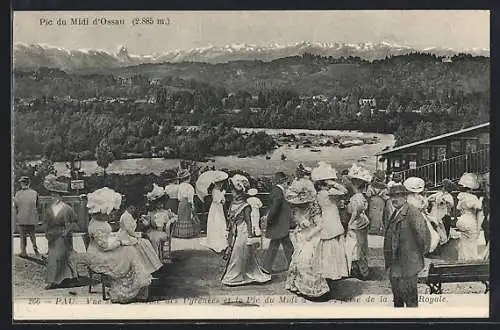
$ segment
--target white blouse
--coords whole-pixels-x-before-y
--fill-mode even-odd
[[[187,183],[182,183],[179,185],[178,192],[178,198],[179,200],[186,199],[191,203],[193,203],[194,196],[195,194],[195,190],[191,184]]]

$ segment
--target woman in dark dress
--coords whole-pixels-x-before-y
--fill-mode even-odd
[[[48,241],[47,271],[46,278],[47,285],[45,289],[52,289],[62,285],[63,282],[76,281],[78,277],[76,269],[76,265],[71,257],[73,254],[73,244],[72,233],[78,229],[78,222],[76,214],[70,206],[62,201],[62,195],[68,193],[68,184],[57,180],[56,176],[50,175],[45,178],[44,187],[51,193],[52,199],[52,203],[46,207],[46,219],[47,223],[46,232],[46,237]]]

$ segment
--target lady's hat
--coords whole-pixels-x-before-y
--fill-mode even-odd
[[[46,176],[44,180],[44,184],[43,184],[45,188],[46,189],[51,192],[68,193],[69,191],[69,184],[65,182],[59,181],[55,175],[51,174],[50,174]]]
[[[312,169],[310,167],[306,167],[301,163],[300,163],[297,168],[296,171],[304,175],[311,175]]]
[[[395,183],[389,187],[388,195],[392,197],[404,195],[408,195],[410,193],[403,184],[397,183]]]
[[[332,180],[327,180],[326,182],[328,185],[329,186],[328,195],[333,196],[340,196],[344,195],[348,193],[348,189],[346,187],[339,183]]]
[[[286,191],[285,198],[289,203],[295,205],[309,203],[315,201],[317,193],[313,183],[309,180],[305,179],[301,179],[294,181]]]
[[[190,171],[187,169],[180,169],[177,173],[177,179],[182,181],[185,180],[189,179],[191,175]]]
[[[349,170],[347,176],[351,179],[356,179],[369,183],[372,181],[372,176],[368,170],[361,167],[354,163]]]
[[[425,182],[423,179],[416,177],[410,177],[403,182],[404,187],[410,192],[415,193],[421,193],[424,191],[425,187]]]
[[[254,188],[252,188],[248,190],[247,194],[250,196],[256,196],[258,194],[258,190]]]
[[[250,184],[249,180],[245,176],[238,174],[236,174],[230,178],[230,180],[236,190],[242,192],[246,191],[249,188]]]
[[[333,168],[332,168],[330,164],[323,162],[319,162],[317,167],[312,170],[311,175],[311,180],[315,182],[317,181],[330,180],[337,179],[337,171]]]
[[[442,188],[446,191],[448,192],[452,192],[452,191],[456,190],[456,186],[455,185],[452,181],[448,179],[444,179],[441,183]]]
[[[90,214],[100,213],[109,215],[113,209],[119,210],[122,202],[122,195],[107,187],[105,187],[95,191],[91,193],[87,194],[87,207]]]
[[[148,192],[146,195],[148,201],[154,201],[164,196],[165,194],[165,190],[159,186],[155,183],[154,182],[152,191]]]
[[[464,173],[460,179],[458,183],[460,186],[471,189],[478,189],[479,187],[479,181],[477,175],[473,173]]]
[[[385,172],[381,170],[377,170],[373,175],[372,182],[371,181],[372,186],[379,189],[383,189],[387,187],[386,183],[385,182]]]

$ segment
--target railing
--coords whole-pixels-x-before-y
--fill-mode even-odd
[[[434,187],[438,186],[442,180],[447,179],[454,181],[458,180],[465,172],[480,173],[484,173],[489,171],[490,162],[489,153],[489,149],[484,149],[473,153],[465,154],[440,161],[428,164],[413,169],[409,169],[402,171],[392,173],[395,174],[399,174],[404,182],[406,178],[416,176],[433,183]]]

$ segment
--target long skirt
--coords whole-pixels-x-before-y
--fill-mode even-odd
[[[242,224],[237,225],[236,232],[232,246],[230,258],[226,266],[225,271],[222,277],[222,284],[229,286],[235,286],[244,285],[252,283],[265,283],[271,280],[271,276],[264,273],[257,259],[256,245],[247,245],[248,235],[248,230],[245,222],[240,223]]]
[[[74,254],[72,240],[71,236],[65,238],[61,236],[56,237],[50,237],[48,240],[48,250],[47,265],[46,282],[49,284],[60,284],[66,279],[73,279],[78,277],[76,265],[72,257]]]
[[[170,240],[170,238],[166,232],[157,230],[151,230],[147,232],[147,237],[150,242],[155,253],[158,258],[163,259],[163,255],[162,253],[163,249],[163,245]]]
[[[207,237],[201,244],[206,247],[218,253],[222,252],[227,246],[227,240],[225,236],[226,230],[226,221],[224,213],[222,204],[218,203],[212,203],[209,211],[207,223]]]
[[[369,199],[368,213],[367,215],[370,220],[370,225],[369,234],[384,235],[384,214],[386,203],[382,197],[378,196],[374,196]]]
[[[144,264],[137,248],[133,246],[122,246],[110,251],[103,251],[91,244],[86,255],[87,262],[92,271],[108,275],[111,279],[109,294],[112,302],[126,303],[135,300],[141,292],[150,285],[152,279],[151,274],[144,270]]]
[[[482,259],[482,257],[479,253],[479,246],[478,237],[470,238],[462,237],[458,239],[458,261],[476,261]]]
[[[357,260],[354,260],[352,263],[351,273],[353,276],[363,280],[367,279],[369,275],[369,269],[367,255],[368,257],[368,227],[363,228],[365,229],[353,230],[356,236],[357,254]]]
[[[143,268],[146,273],[152,273],[161,268],[163,265],[160,260],[151,243],[147,240],[143,238],[138,238],[138,242],[135,246],[138,251],[140,257],[143,264]]]
[[[178,219],[173,225],[172,236],[178,238],[189,238],[198,237],[200,232],[200,227],[198,219],[193,215],[192,208],[192,204],[186,200],[179,201],[178,214]]]
[[[315,259],[315,268],[322,277],[333,280],[344,278],[349,276],[349,272],[348,263],[346,255],[345,242],[345,235],[341,235],[334,238],[325,240],[321,239],[318,244],[317,255]]]
[[[319,235],[308,240],[305,240],[303,235],[297,231],[293,231],[290,236],[294,245],[294,249],[285,284],[285,289],[311,298],[317,298],[323,296],[330,291],[328,284],[325,278],[320,275],[314,268],[314,261],[317,257],[317,248],[319,245]]]
[[[179,200],[177,199],[169,198],[165,204],[165,208],[166,210],[170,209],[173,212],[177,214],[178,210]]]

